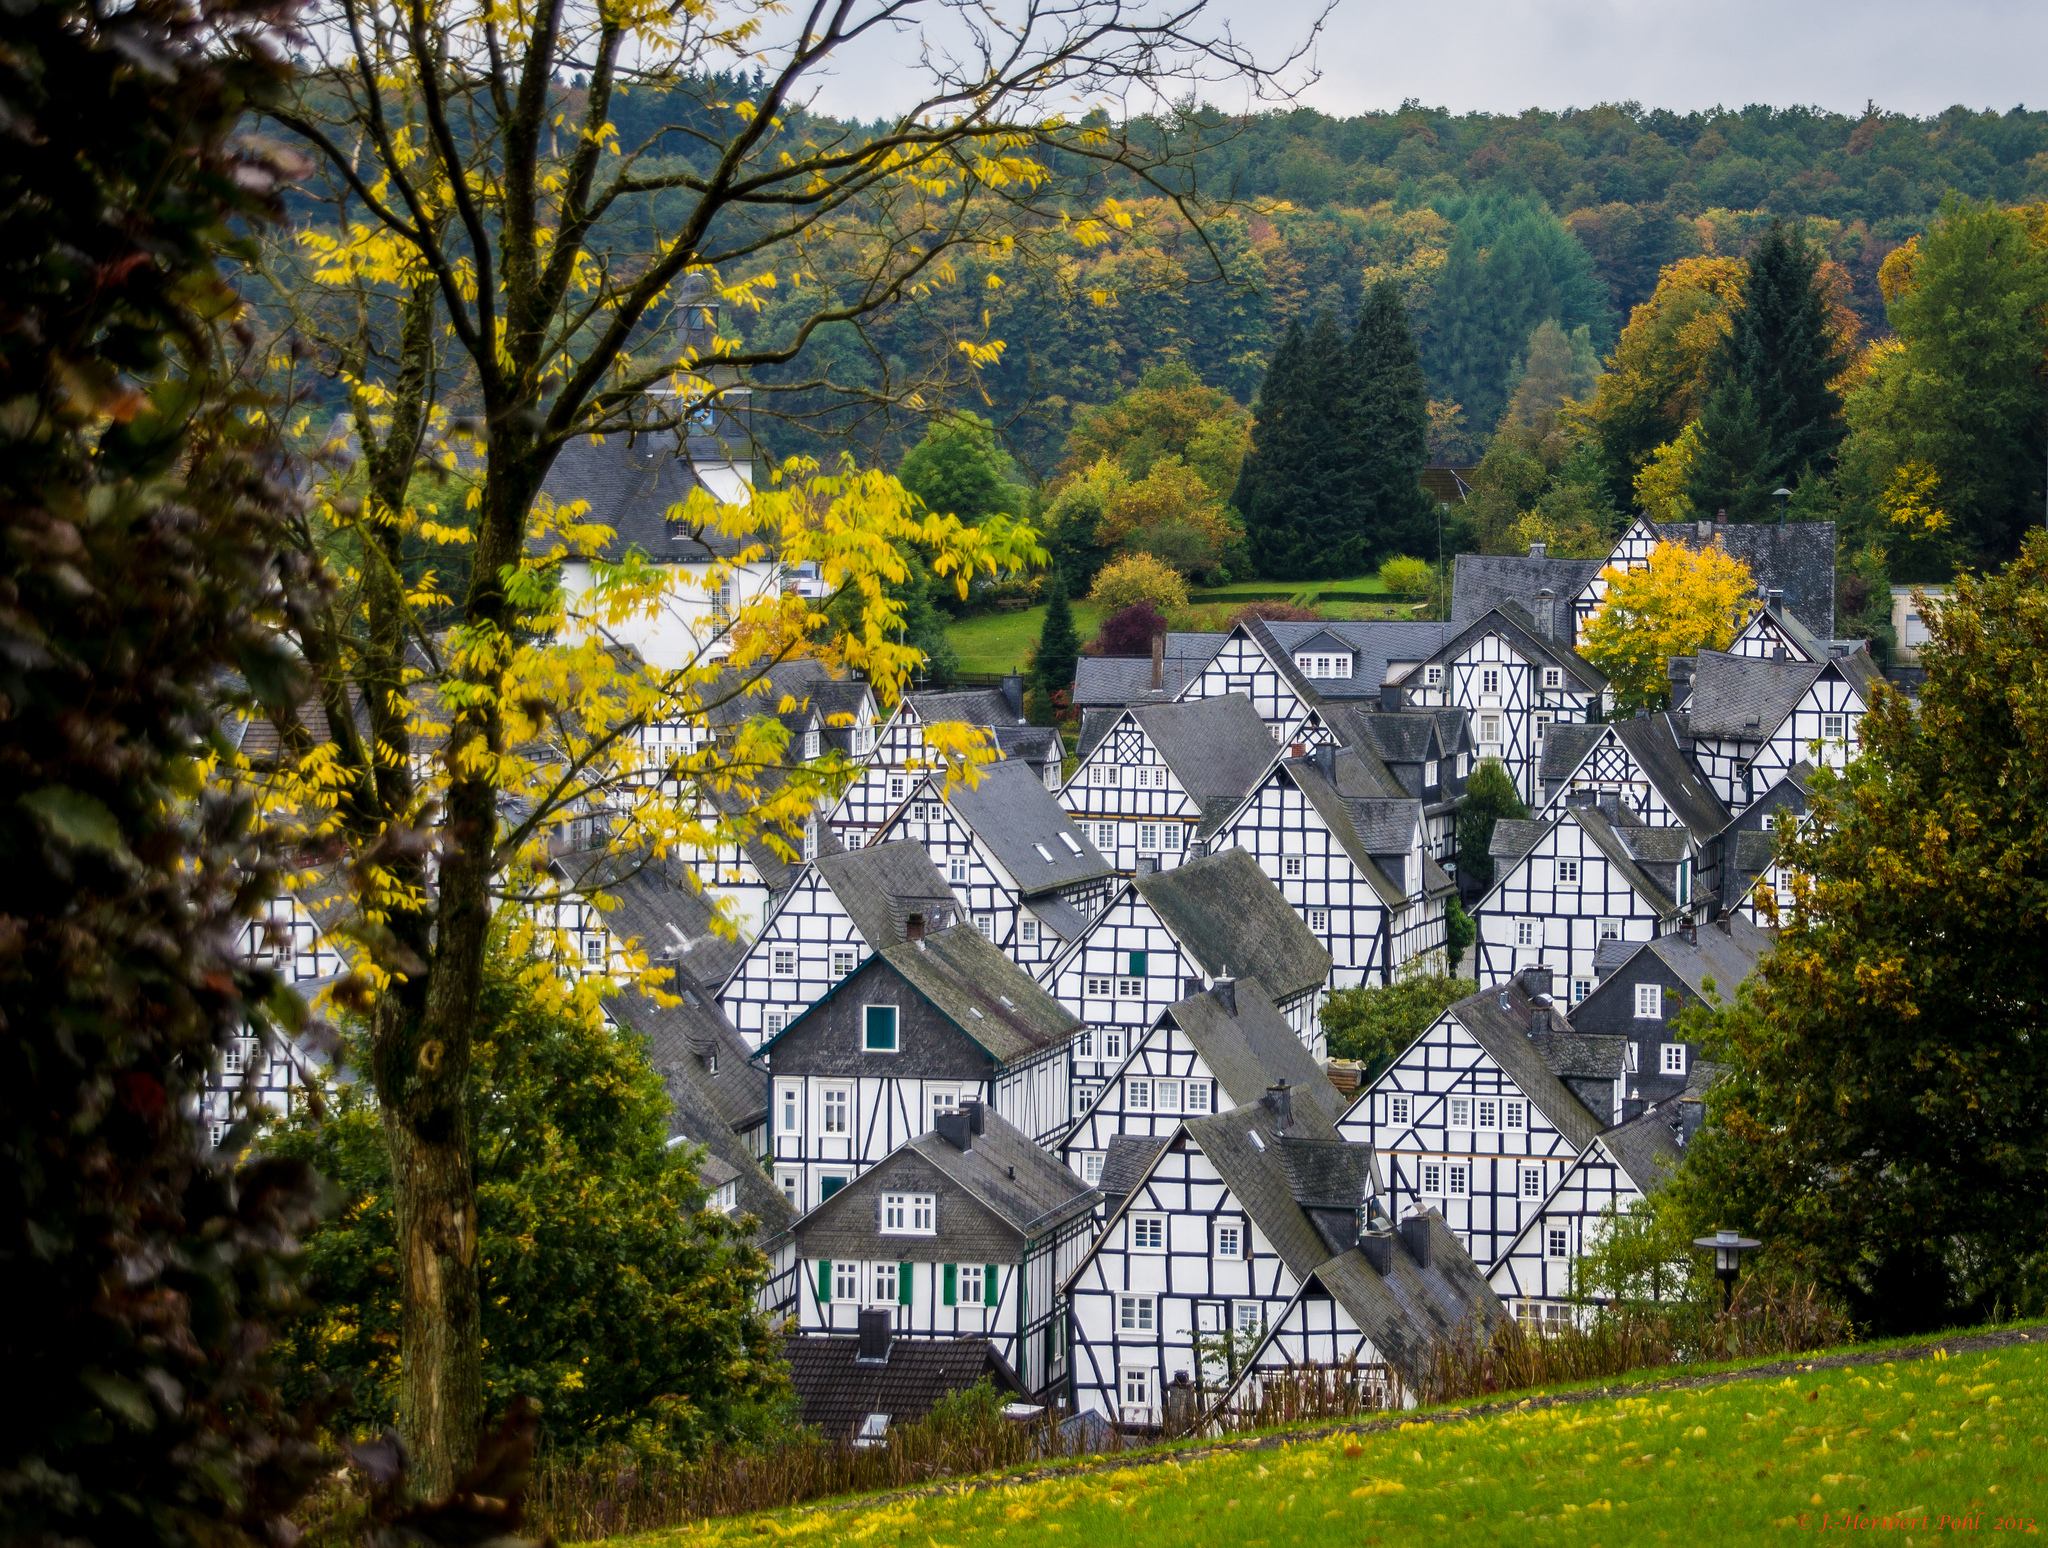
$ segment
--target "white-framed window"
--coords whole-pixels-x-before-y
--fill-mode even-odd
[[[1233,1324],[1237,1333],[1255,1335],[1261,1331],[1265,1321],[1263,1304],[1256,1301],[1238,1301],[1233,1304]]]
[[[815,820],[805,822],[803,831],[802,854],[806,861],[816,859],[818,852],[818,826]]]
[[[1225,1259],[1238,1259],[1242,1257],[1242,1229],[1240,1225],[1219,1223],[1216,1229],[1216,1252],[1218,1257]]]
[[[1496,1130],[1499,1126],[1499,1101],[1493,1098],[1478,1098],[1475,1104],[1476,1127],[1483,1130]]]
[[[1300,879],[1303,875],[1304,866],[1302,856],[1286,856],[1282,858],[1283,879]]]
[[[1155,1082],[1154,1091],[1155,1110],[1162,1112],[1177,1112],[1181,1110],[1182,1083],[1178,1080],[1162,1079]]]
[[[1526,1127],[1527,1104],[1525,1100],[1518,1098],[1507,1098],[1502,1101],[1502,1129],[1509,1132],[1519,1132]]]
[[[955,855],[948,858],[947,869],[949,884],[965,884],[968,880],[968,861],[964,855]]]
[[[787,1133],[795,1133],[799,1127],[801,1101],[799,1088],[793,1085],[782,1088],[780,1094],[782,1130]]]
[[[1093,1045],[1094,1035],[1092,1029],[1085,1029],[1076,1036],[1075,1043],[1075,1054],[1077,1058],[1086,1059],[1093,1059]]]
[[[1579,880],[1579,861],[1575,859],[1558,859],[1557,864],[1557,882],[1562,885],[1576,884]]]
[[[1520,1170],[1520,1196],[1525,1199],[1540,1199],[1543,1195],[1543,1169],[1539,1166],[1523,1166]]]
[[[593,967],[604,967],[606,960],[605,940],[602,935],[592,934],[585,936],[583,943],[583,953],[586,966]]]
[[[794,947],[773,947],[771,951],[771,975],[778,977],[795,977],[797,954]]]
[[[1122,1033],[1120,1029],[1111,1028],[1104,1031],[1104,1055],[1106,1060],[1119,1060],[1122,1056]]]
[[[1080,1156],[1081,1167],[1080,1172],[1083,1181],[1092,1187],[1100,1184],[1105,1156],[1100,1152],[1087,1152]]]
[[[806,760],[813,760],[819,756],[820,746],[820,734],[816,729],[806,730],[803,740],[802,757]]]
[[[1127,1079],[1125,1083],[1125,1105],[1128,1111],[1150,1111],[1152,1106],[1152,1082],[1148,1079]]]
[[[859,1264],[847,1262],[834,1264],[834,1296],[836,1300],[858,1301],[860,1293],[859,1286]]]
[[[1404,1125],[1411,1122],[1412,1110],[1412,1098],[1406,1095],[1392,1095],[1389,1100],[1389,1123]]]
[[[1440,666],[1429,666],[1424,669],[1425,685],[1433,687],[1442,685],[1444,669]]]
[[[1660,985],[1652,983],[1634,985],[1634,1016],[1639,1019],[1662,1019],[1662,991]]]
[[[1621,923],[1619,919],[1611,918],[1603,918],[1598,920],[1597,937],[1599,941],[1621,940]]]
[[[974,916],[975,929],[986,938],[992,940],[995,933],[995,915],[986,913],[979,913]]]
[[[1118,771],[1115,765],[1096,763],[1091,765],[1088,784],[1098,787],[1115,787],[1118,782]]]
[[[223,1144],[231,1127],[230,1123],[223,1121],[215,1121],[208,1125],[208,1143],[210,1147],[217,1149]]]
[[[987,1287],[983,1265],[977,1264],[958,1264],[956,1298],[959,1305],[984,1306]]]
[[[864,847],[865,837],[860,829],[848,829],[844,832],[843,839],[847,851],[855,851]]]
[[[1117,847],[1117,824],[1110,822],[1102,822],[1095,825],[1095,841],[1099,849],[1113,853]]]
[[[1560,688],[1562,683],[1562,672],[1560,668],[1554,667],[1545,667],[1543,671],[1542,683],[1544,688],[1549,689]]]
[[[868,1304],[893,1306],[898,1303],[898,1265],[893,1262],[878,1262],[873,1264],[870,1279],[870,1294]]]
[[[899,1052],[899,1008],[892,1005],[868,1005],[863,1007],[863,1052]]]
[[[1126,1367],[1121,1372],[1121,1406],[1125,1408],[1150,1410],[1151,1405],[1151,1371],[1147,1369]]]
[[[1433,1162],[1423,1162],[1420,1168],[1421,1178],[1421,1193],[1425,1196],[1441,1196],[1443,1189],[1443,1167],[1441,1163]]]
[[[931,1126],[935,1127],[938,1119],[943,1115],[958,1112],[960,1098],[958,1090],[932,1089],[929,1093],[929,1104],[931,1119]]]
[[[850,1088],[843,1086],[824,1087],[821,1092],[821,1132],[828,1135],[846,1135],[850,1133]]]
[[[1464,778],[1469,774],[1471,761],[1471,754],[1462,751],[1457,757],[1456,769],[1458,778]]]
[[[1575,1005],[1584,1001],[1591,994],[1593,981],[1585,978],[1573,978],[1571,986],[1571,1002]]]
[[[851,948],[835,948],[831,953],[831,964],[832,976],[836,979],[844,978],[854,970],[856,952]]]
[[[771,1038],[780,1034],[787,1026],[791,1018],[791,1013],[784,1011],[769,1011],[764,1013],[763,1025],[765,1038]]]
[[[1639,1071],[1639,1043],[1631,1041],[1626,1044],[1626,1072],[1633,1074]]]
[[[1488,694],[1497,694],[1500,690],[1500,675],[1497,669],[1484,669],[1481,675],[1481,692]]]
[[[781,1170],[776,1173],[777,1186],[791,1207],[801,1211],[800,1197],[801,1173],[795,1170]]]
[[[1329,913],[1328,909],[1312,909],[1308,911],[1307,923],[1311,932],[1321,935],[1327,935],[1330,927]]]
[[[1452,1163],[1447,1166],[1447,1194],[1451,1197],[1461,1198],[1469,1196],[1470,1168],[1468,1164]]]
[[[1423,767],[1422,784],[1424,789],[1432,789],[1438,787],[1438,760],[1425,760]]]
[[[1145,996],[1144,980],[1139,978],[1129,978],[1121,977],[1116,980],[1116,998],[1141,999]]]
[[[1165,1251],[1165,1217],[1161,1215],[1134,1215],[1131,1224],[1131,1245],[1133,1252],[1158,1253]]]
[[[1828,714],[1822,716],[1822,740],[1833,742],[1845,740],[1846,716],[1838,714]]]
[[[1138,827],[1137,849],[1140,854],[1156,854],[1159,849],[1159,825],[1155,823],[1140,823]]]
[[[934,1195],[927,1193],[887,1193],[882,1196],[882,1231],[886,1234],[934,1235]]]
[[[1537,712],[1533,718],[1533,736],[1536,743],[1541,743],[1544,739],[1553,716],[1548,712]]]
[[[1088,976],[1084,978],[1084,993],[1091,997],[1108,997],[1112,992],[1112,980],[1107,977]]]
[[[1209,1082],[1202,1080],[1188,1080],[1184,1086],[1185,1111],[1191,1114],[1205,1114],[1211,1110],[1211,1094]]]
[[[893,802],[902,801],[907,791],[907,776],[900,774],[894,774],[888,777],[888,799]]]
[[[1121,1295],[1119,1299],[1118,1330],[1129,1332],[1149,1332],[1155,1329],[1155,1305],[1153,1296]]]
[[[1472,1099],[1465,1097],[1452,1097],[1448,1104],[1448,1125],[1453,1129],[1468,1130],[1472,1128]]]
[[[1166,823],[1161,826],[1161,843],[1162,851],[1168,853],[1178,853],[1184,849],[1184,829],[1181,823]]]
[[[1020,921],[1020,943],[1024,945],[1037,945],[1039,941],[1039,923],[1034,919],[1027,918]]]
[[[1569,1257],[1569,1234],[1567,1228],[1560,1226],[1551,1226],[1546,1229],[1547,1256],[1552,1259],[1565,1259]]]
[[[1480,741],[1484,744],[1497,745],[1502,741],[1501,732],[1502,718],[1497,715],[1481,715],[1480,720]]]
[[[1531,947],[1535,944],[1534,925],[1533,921],[1527,920],[1517,920],[1515,924],[1515,943],[1517,947]]]
[[[1687,1057],[1686,1045],[1682,1043],[1665,1043],[1660,1046],[1660,1069],[1662,1073],[1682,1075],[1686,1073]]]

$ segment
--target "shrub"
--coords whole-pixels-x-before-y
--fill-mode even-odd
[[[1403,556],[1396,556],[1385,561],[1378,572],[1380,581],[1390,594],[1408,601],[1418,601],[1428,596],[1436,578],[1433,569],[1425,560]]]
[[[1187,583],[1171,567],[1152,555],[1138,553],[1114,561],[1100,570],[1090,594],[1090,600],[1116,612],[1139,602],[1149,603],[1160,611],[1185,607],[1188,603]]]
[[[1388,985],[1361,986],[1330,993],[1320,1013],[1332,1057],[1357,1060],[1366,1065],[1364,1080],[1374,1080],[1408,1044],[1450,1005],[1476,991],[1472,981],[1441,975],[1416,975]]]
[[[1149,656],[1153,638],[1166,632],[1166,620],[1155,608],[1141,600],[1110,616],[1102,624],[1091,651],[1098,656]]]

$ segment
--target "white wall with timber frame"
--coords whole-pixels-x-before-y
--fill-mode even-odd
[[[1584,723],[1604,696],[1585,688],[1564,668],[1525,653],[1499,628],[1476,633],[1470,629],[1410,673],[1404,685],[1407,704],[1418,707],[1457,707],[1469,711],[1474,759],[1499,758],[1524,802],[1533,808],[1541,804],[1540,756],[1545,728],[1553,723]]]
[[[1733,637],[1726,649],[1727,654],[1758,659],[1773,659],[1781,648],[1790,659],[1811,662],[1817,660],[1790,632],[1782,628],[1767,610],[1759,608]]]
[[[1276,747],[1317,746],[1333,739],[1322,723],[1318,707],[1304,697],[1265,649],[1242,625],[1233,629],[1216,656],[1180,695],[1182,701],[1244,694],[1272,733]]]
[[[1489,1269],[1577,1161],[1581,1150],[1451,1011],[1444,1013],[1355,1101],[1337,1125],[1343,1138],[1371,1143],[1383,1169],[1391,1214],[1396,1218],[1436,1209],[1482,1271]]]
[[[931,771],[943,778],[946,760],[928,746],[925,725],[913,703],[900,702],[876,735],[862,771],[850,784],[825,821],[846,849],[859,849],[879,841],[878,834],[904,803],[918,774]]]
[[[1426,897],[1424,875],[1425,832],[1419,820],[1400,875],[1382,870],[1387,884],[1406,893],[1406,903],[1392,910],[1284,763],[1277,765],[1209,841],[1217,851],[1238,847],[1249,852],[1332,956],[1331,989],[1388,983],[1408,962],[1444,947],[1445,899]]]
[[[1231,1108],[1231,1101],[1190,1039],[1169,1017],[1161,1017],[1151,1028],[1129,1034],[1135,1042],[1121,1067],[1107,1081],[1092,1086],[1095,1095],[1061,1142],[1060,1153],[1069,1168],[1092,1186],[1100,1186],[1102,1164],[1111,1138],[1119,1134],[1161,1137],[1177,1131],[1184,1117],[1199,1117]]]
[[[1293,1299],[1300,1284],[1203,1152],[1183,1128],[1178,1129],[1145,1179],[1108,1223],[1068,1284],[1075,1410],[1135,1424],[1158,1424],[1165,1385],[1179,1371],[1197,1371],[1198,1335],[1221,1355],[1223,1334],[1254,1342]]]
[[[1135,716],[1126,711],[1079,764],[1060,792],[1060,804],[1120,874],[1131,875],[1144,860],[1163,870],[1177,866],[1188,854],[1203,813],[1198,803],[1189,796]]]
[[[1579,1309],[1572,1304],[1574,1264],[1600,1241],[1604,1229],[1603,1214],[1610,1206],[1629,1211],[1645,1196],[1602,1139],[1596,1138],[1551,1192],[1529,1215],[1526,1223],[1492,1265],[1488,1283],[1528,1331],[1541,1331],[1573,1320]]]
[[[1597,952],[1603,939],[1639,942],[1656,938],[1677,915],[1668,901],[1644,894],[1577,821],[1573,808],[1563,808],[1537,843],[1513,865],[1501,865],[1493,885],[1472,912],[1477,931],[1474,953],[1476,983],[1485,989],[1511,981],[1522,968],[1547,964],[1559,984],[1593,984]],[[1575,991],[1564,1003],[1577,1003]]]
[[[1550,799],[1532,814],[1541,821],[1562,815],[1572,793],[1590,791],[1618,796],[1651,827],[1680,826],[1681,822],[1661,790],[1611,726],[1599,736]]]
[[[1647,569],[1650,554],[1661,539],[1644,517],[1639,514],[1634,516],[1611,550],[1606,567],[1592,578],[1570,602],[1575,620],[1574,644],[1583,645],[1588,624],[1604,603],[1607,589],[1606,568],[1628,572]]]

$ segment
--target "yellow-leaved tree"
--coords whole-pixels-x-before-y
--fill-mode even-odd
[[[1652,550],[1645,569],[1623,570],[1610,566],[1601,573],[1607,588],[1600,608],[1588,623],[1581,653],[1609,676],[1620,708],[1658,707],[1669,703],[1668,661],[1707,649],[1724,649],[1748,619],[1756,583],[1746,563],[1718,547],[1659,542]]]
[[[886,707],[915,663],[894,595],[913,557],[960,590],[1043,559],[1033,533],[994,520],[974,529],[923,510],[894,479],[851,465],[786,464],[752,496],[699,491],[667,511],[669,536],[705,543],[717,561],[691,570],[609,547],[582,490],[542,493],[559,454],[588,436],[650,438],[686,455],[705,428],[752,436],[741,395],[839,391],[830,352],[806,348],[936,292],[970,253],[1000,265],[1103,241],[1130,218],[1112,192],[1170,198],[1199,215],[1183,159],[1199,146],[1206,120],[1170,135],[1091,109],[1133,91],[1146,102],[1192,99],[1220,80],[1259,90],[1275,83],[1203,2],[1137,12],[1125,0],[1027,0],[998,17],[968,0],[839,0],[790,10],[764,1],[318,0],[305,17],[306,68],[271,118],[313,154],[318,176],[294,248],[272,254],[281,372],[312,368],[345,395],[353,455],[301,532],[304,564],[328,580],[326,600],[280,617],[311,677],[303,712],[280,716],[280,753],[246,771],[310,855],[331,861],[350,879],[346,926],[369,958],[349,990],[371,1025],[369,1069],[392,1154],[403,1311],[401,1423],[418,1459],[417,1488],[440,1492],[463,1472],[481,1428],[476,1197],[465,1105],[472,1039],[493,913],[508,906],[541,949],[564,902],[573,901],[546,861],[570,822],[605,816],[602,839],[626,861],[729,851],[738,840],[782,834],[827,802],[846,775],[788,760],[767,671],[794,656],[822,656],[866,677]],[[1002,349],[982,313],[980,329],[943,339],[922,372],[885,372],[846,393],[875,406],[929,407]],[[808,99],[835,64],[872,71],[890,53],[886,118],[850,126],[811,116]],[[652,667],[620,644],[663,614],[705,619],[679,657]],[[750,343],[715,320],[773,295],[804,298],[772,338]],[[813,566],[822,596],[740,586],[742,573]],[[467,480],[466,499],[434,507],[415,500],[423,466]],[[628,93],[659,108],[623,135]],[[651,725],[686,727],[688,736],[648,743]],[[558,992],[593,1014],[589,984]],[[759,447],[720,448],[719,456],[761,462]],[[565,589],[563,560],[577,555],[579,585]]]

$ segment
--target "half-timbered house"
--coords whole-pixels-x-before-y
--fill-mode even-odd
[[[1531,543],[1527,554],[1493,555],[1460,554],[1453,560],[1451,622],[1457,632],[1464,630],[1494,608],[1506,605],[1539,622],[1544,638],[1575,649],[1585,625],[1604,592],[1598,579],[1609,560],[1548,557],[1546,543]]]
[[[1318,1013],[1332,966],[1329,954],[1246,851],[1231,850],[1126,881],[1081,938],[1047,969],[1041,982],[1086,1024],[1075,1043],[1074,1112],[1077,1117],[1124,1062],[1133,1041],[1173,1004],[1214,978],[1251,977],[1264,986],[1282,1017],[1318,1060],[1326,1048]]]
[[[962,904],[965,916],[1018,965],[1035,974],[1085,931],[1087,922],[1101,911],[1116,877],[1110,864],[1025,764],[1007,759],[981,767],[974,783],[920,773],[896,816],[881,830],[878,842],[910,841],[923,847]]]
[[[1249,698],[1236,694],[1184,703],[1092,712],[1084,719],[1075,769],[1062,790],[1062,805],[1122,874],[1170,868],[1180,863],[1251,791],[1275,761],[1275,749]]]
[[[965,916],[959,900],[921,843],[895,842],[852,851],[823,854],[805,867],[790,888],[779,897],[767,923],[727,975],[718,992],[720,1006],[751,1045],[759,1047],[880,948],[907,939],[913,924],[921,933],[947,929]]]
[[[1227,636],[1214,632],[1173,632],[1155,637],[1150,657],[1079,656],[1070,700],[1074,713],[1084,715],[1091,710],[1116,710],[1177,701],[1212,662]]]
[[[1623,1040],[1576,1033],[1551,1002],[1548,974],[1534,969],[1522,978],[1471,996],[1444,1011],[1356,1100],[1337,1125],[1344,1137],[1371,1144],[1384,1169],[1391,1215],[1437,1209],[1477,1264],[1490,1268],[1597,1136],[1617,1118],[1622,1095]]]
[[[1129,1191],[1132,1179],[1104,1173],[1112,1150],[1132,1151],[1117,1141],[1127,1136],[1163,1142],[1185,1117],[1200,1117],[1260,1101],[1275,1084],[1293,1087],[1297,1100],[1312,1103],[1334,1121],[1344,1101],[1255,978],[1222,979],[1167,1008],[1149,1028],[1132,1033],[1133,1044],[1116,1074],[1099,1088],[1061,1144],[1061,1155],[1083,1180],[1102,1188],[1112,1207]]]
[[[1412,798],[1372,751],[1325,742],[1303,756],[1279,762],[1215,833],[1214,845],[1249,852],[1333,958],[1332,988],[1389,982],[1404,965],[1444,947],[1446,902],[1456,888],[1429,851],[1422,801]]]
[[[861,774],[852,781],[825,821],[845,849],[858,849],[870,843],[908,797],[913,777],[924,772],[947,772],[953,760],[928,737],[928,728],[941,725],[978,730],[985,746],[996,756],[1014,756],[1031,767],[1048,789],[1059,789],[1062,757],[1057,735],[1048,728],[1028,726],[1023,713],[1021,680],[1011,680],[1001,689],[906,694],[876,737]]]
[[[1462,709],[1392,710],[1344,706],[1331,712],[1331,721],[1345,744],[1375,753],[1407,794],[1421,801],[1429,853],[1440,863],[1453,859],[1456,845],[1456,814],[1472,764],[1471,717]]]
[[[1604,943],[1649,941],[1698,913],[1693,894],[1694,840],[1683,826],[1647,827],[1615,796],[1586,793],[1558,809],[1546,822],[1497,823],[1494,846],[1496,880],[1472,913],[1477,932],[1474,953],[1476,981],[1484,988],[1509,980],[1526,967],[1548,965],[1568,986],[1569,1004],[1585,998],[1596,981],[1596,958]]]
[[[1858,725],[1873,699],[1879,675],[1869,653],[1860,650],[1820,662],[1799,661],[1792,656],[1758,658],[1702,650],[1693,663],[1684,708],[1698,766],[1715,793],[1731,811],[1738,811],[1763,795],[1801,761],[1841,768],[1858,748]]]
[[[791,1231],[802,1271],[796,1313],[801,1332],[813,1334],[853,1331],[864,1308],[890,1311],[894,1337],[921,1340],[985,1337],[1034,1393],[1063,1382],[1067,1371],[1060,1289],[1088,1247],[1098,1193],[998,1115],[972,1103],[941,1115],[933,1128],[909,1140],[804,1217]]]
[[[1546,738],[1541,762],[1543,802],[1538,814],[1546,818],[1589,793],[1616,797],[1650,827],[1683,826],[1700,846],[1706,844],[1728,824],[1730,813],[1688,755],[1689,742],[1671,712],[1660,710],[1602,724],[1554,726]]]
[[[760,1048],[757,1057],[769,1072],[772,1161],[776,1183],[799,1211],[813,1207],[964,1102],[981,1102],[1042,1145],[1055,1143],[1070,1126],[1071,1040],[1081,1024],[969,924],[927,934],[913,925],[909,939],[881,947]]]
[[[1625,1213],[1661,1184],[1682,1155],[1680,1122],[1668,1108],[1645,1113],[1595,1137],[1546,1197],[1528,1211],[1525,1223],[1497,1257],[1489,1274],[1491,1288],[1529,1332],[1553,1331],[1583,1315],[1573,1269],[1580,1258],[1599,1244],[1609,1209]],[[1671,1293],[1680,1288],[1676,1282],[1664,1285],[1644,1284],[1643,1294]]]
[[[1274,746],[1290,746],[1298,741],[1320,740],[1324,737],[1317,693],[1263,620],[1253,618],[1233,626],[1210,661],[1182,690],[1181,703],[1240,696],[1252,705]]]

